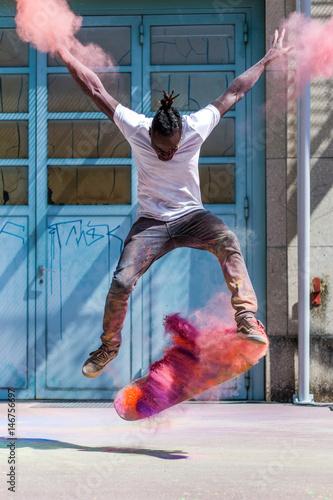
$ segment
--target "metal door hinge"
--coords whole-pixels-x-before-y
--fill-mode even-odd
[[[139,42],[142,47],[144,44],[144,25],[142,24],[140,24],[139,29]]]
[[[244,200],[244,216],[246,220],[249,218],[249,201],[248,197],[245,197]]]
[[[243,24],[243,39],[245,46],[248,42],[248,23],[245,21]]]

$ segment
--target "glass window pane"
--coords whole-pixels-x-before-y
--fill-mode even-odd
[[[7,29],[0,28],[0,66],[5,67],[25,67],[29,66],[29,45],[21,40],[18,36],[15,29]]]
[[[175,106],[181,111],[196,111],[204,107],[215,100],[222,95],[234,78],[234,72],[224,72],[179,72],[169,73],[155,72],[151,73],[151,111],[155,112],[160,106],[158,102],[163,96],[162,88],[169,92],[175,89],[175,94],[181,94],[175,102]]]
[[[222,118],[219,124],[215,128],[210,135],[203,144],[201,150],[201,157],[216,157],[235,156],[235,118]]]
[[[202,200],[204,204],[226,204],[235,203],[235,164],[206,164],[199,166],[200,183]]]
[[[0,113],[21,113],[28,112],[29,83],[29,79],[28,75],[0,75]]]
[[[168,64],[175,65],[212,64],[233,64],[235,61],[235,51],[234,47],[235,35],[235,29],[234,25],[196,25],[194,26],[155,26],[151,27],[151,65],[158,65]]]
[[[22,166],[24,167],[0,167],[0,205],[28,205],[28,167]]]
[[[84,93],[80,88],[70,74],[48,74],[48,112],[89,112],[100,111],[97,107]],[[104,73],[98,75],[107,91],[111,95],[119,102],[130,108],[131,86],[131,73]]]
[[[28,121],[0,121],[0,158],[5,159],[23,159],[28,158]]]
[[[99,46],[108,54],[117,66],[131,65],[131,27],[127,26],[122,27],[90,27],[81,28],[76,37],[85,45],[92,43]],[[48,56],[48,66],[63,66],[61,59]]]
[[[131,204],[131,166],[98,166],[60,167],[48,166],[48,205],[100,205]]]
[[[48,154],[49,158],[127,158],[131,157],[130,146],[114,123],[108,120],[50,120],[48,123]]]

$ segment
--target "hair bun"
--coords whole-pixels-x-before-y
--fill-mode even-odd
[[[159,111],[167,111],[171,108],[174,101],[180,94],[175,95],[177,96],[172,95],[174,94],[174,88],[170,94],[169,94],[164,90],[163,89],[164,98],[160,101],[159,102],[161,105],[159,109]]]
[[[161,105],[157,111],[153,119],[152,126],[152,130],[157,131],[162,135],[166,136],[170,136],[174,135],[177,131],[182,132],[182,119],[178,110],[174,107],[172,105],[175,99],[178,95],[174,96],[174,90],[169,94],[163,90],[164,98],[159,101]]]

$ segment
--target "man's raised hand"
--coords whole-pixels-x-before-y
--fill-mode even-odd
[[[291,46],[283,47],[283,41],[285,34],[285,29],[282,29],[281,33],[280,35],[278,30],[275,30],[274,39],[273,39],[271,47],[265,56],[266,62],[271,62],[276,59],[290,52],[294,48]]]

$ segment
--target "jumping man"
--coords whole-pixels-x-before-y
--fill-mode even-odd
[[[210,251],[218,258],[228,287],[231,293],[231,303],[234,309],[238,336],[255,343],[267,344],[263,324],[254,317],[257,311],[257,299],[248,275],[237,238],[222,220],[203,208],[200,191],[198,165],[200,150],[202,144],[220,120],[252,87],[269,64],[288,52],[291,48],[283,48],[284,31],[280,36],[276,30],[272,46],[263,59],[233,81],[226,91],[216,101],[195,113],[181,117],[177,109],[173,107],[174,95],[166,93],[154,118],[149,118],[124,107],[108,94],[96,74],[74,58],[66,48],[61,47],[58,52],[69,71],[81,88],[107,117],[114,122],[131,145],[138,172],[138,217],[127,237],[106,300],[103,324],[102,344],[83,365],[83,374],[90,379],[98,376],[109,362],[117,356],[121,341],[121,332],[126,314],[130,294],[140,277],[157,260],[175,248],[186,247]]]

